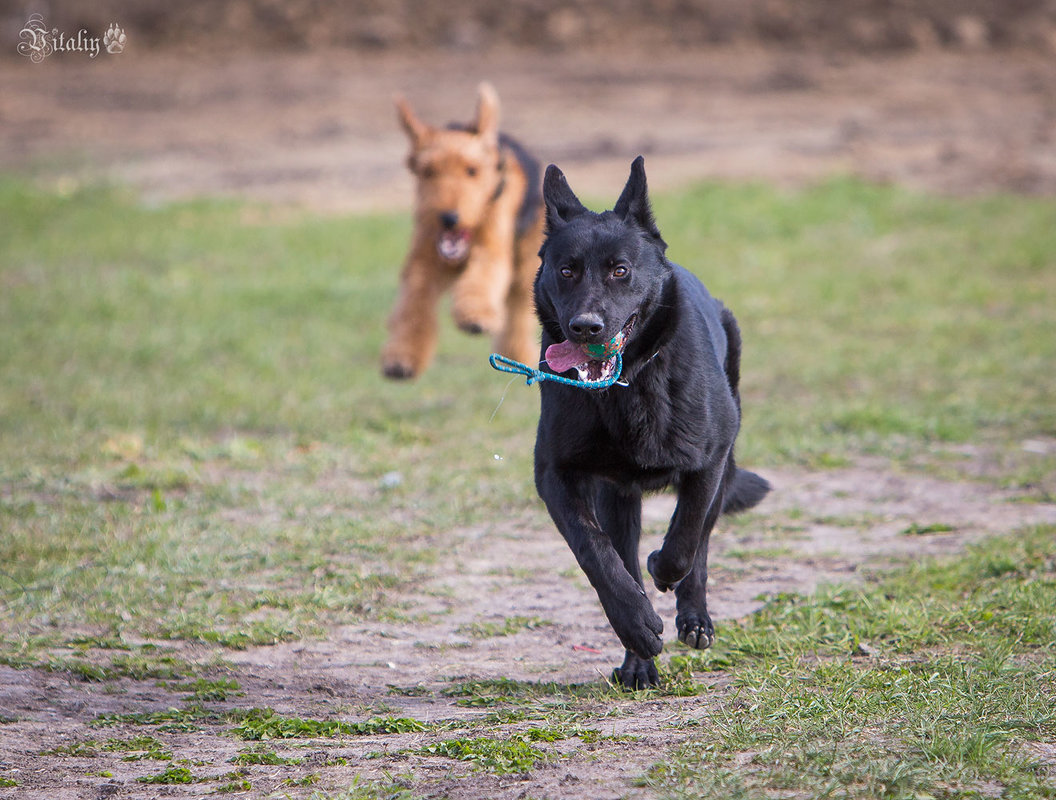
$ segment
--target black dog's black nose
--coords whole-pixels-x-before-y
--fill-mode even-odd
[[[598,336],[604,330],[604,322],[600,315],[592,312],[578,314],[569,321],[569,328],[572,334],[578,338],[585,339]]]
[[[456,227],[459,218],[457,213],[452,211],[448,211],[440,214],[440,221],[443,227],[450,230]]]

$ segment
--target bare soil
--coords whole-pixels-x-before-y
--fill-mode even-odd
[[[412,186],[401,165],[406,146],[393,118],[391,96],[403,91],[430,122],[464,119],[472,112],[477,81],[490,78],[504,100],[506,127],[546,161],[560,162],[578,191],[608,198],[622,185],[631,157],[645,152],[652,185],[670,188],[699,178],[758,179],[796,184],[835,174],[853,174],[941,192],[1056,192],[1056,59],[1030,51],[949,52],[939,49],[869,57],[743,48],[669,53],[504,53],[436,56],[322,50],[298,53],[137,51],[90,62],[65,53],[41,62],[0,60],[0,168],[22,170],[62,192],[99,178],[132,187],[151,203],[204,195],[232,195],[267,204],[343,213],[408,207]],[[458,678],[600,682],[623,657],[592,592],[551,525],[540,515],[451,533],[457,555],[406,599],[413,622],[371,621],[335,629],[328,638],[223,654],[246,694],[217,707],[271,707],[286,715],[357,720],[382,712],[431,721],[481,716],[440,693]],[[760,468],[777,487],[751,524],[729,527],[715,537],[712,610],[720,620],[742,617],[778,591],[806,592],[825,581],[856,581],[864,571],[926,554],[951,553],[978,537],[1056,518],[1056,506],[1018,503],[989,484],[946,482],[864,461],[853,468],[821,472]],[[245,743],[217,733],[163,733],[137,726],[88,727],[100,713],[164,710],[180,700],[151,681],[81,682],[67,674],[0,668],[0,774],[19,781],[18,788],[0,788],[0,798],[143,798],[204,795],[218,783],[167,786],[138,783],[135,778],[162,771],[163,762],[124,762],[114,753],[89,758],[41,754],[83,739],[156,735],[197,774],[219,775]],[[283,778],[320,772],[322,790],[335,791],[355,780],[405,776],[421,795],[457,798],[609,798],[645,796],[631,782],[684,735],[670,723],[700,715],[714,700],[704,697],[650,700],[606,721],[606,734],[634,734],[639,740],[608,742],[536,768],[527,778],[476,773],[450,760],[401,754],[424,740],[416,734],[283,743],[280,752],[306,757],[304,768],[249,767],[252,797],[311,791],[281,785]],[[467,625],[536,616],[542,624],[507,636],[473,637]],[[671,499],[659,496],[646,509],[654,539],[671,511]],[[673,598],[656,595],[657,608],[671,627]],[[910,536],[908,527],[952,526],[949,532]],[[208,660],[214,651],[184,646],[181,657]],[[390,693],[390,686],[421,690],[418,696]],[[321,766],[340,756],[347,766]]]
[[[1033,51],[952,52],[943,50],[864,56],[750,48],[648,52],[543,53],[509,50],[490,55],[386,53],[372,56],[342,49],[301,53],[135,51],[118,55],[55,54],[39,64],[8,57],[0,65],[0,168],[33,168],[69,190],[81,179],[105,179],[133,186],[151,201],[220,193],[339,212],[409,207],[412,189],[403,162],[407,147],[391,106],[394,93],[405,93],[426,120],[438,124],[471,117],[479,80],[492,80],[502,97],[505,129],[524,141],[544,163],[559,162],[578,191],[607,198],[621,186],[633,156],[645,153],[651,186],[670,187],[703,178],[760,179],[799,183],[842,173],[953,193],[997,191],[1056,193],[1056,58]]]

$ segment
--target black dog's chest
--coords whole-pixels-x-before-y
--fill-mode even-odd
[[[695,467],[700,458],[703,443],[693,434],[692,427],[685,424],[686,417],[700,414],[699,409],[688,408],[683,398],[673,397],[660,387],[644,381],[642,386],[612,387],[596,405],[598,439],[604,441],[604,449],[611,454],[611,471],[623,473],[630,479],[664,483],[672,483],[679,473]]]

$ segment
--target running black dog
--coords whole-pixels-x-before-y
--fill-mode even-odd
[[[663,624],[645,595],[638,556],[643,492],[677,486],[678,504],[661,549],[650,554],[647,567],[658,589],[677,593],[677,638],[700,650],[712,645],[714,633],[706,602],[708,537],[719,515],[754,507],[771,487],[762,477],[734,466],[733,447],[740,425],[739,370],[741,339],[734,317],[690,272],[669,261],[649,204],[643,158],[637,158],[615,209],[599,214],[584,208],[557,167],[550,165],[544,179],[547,236],[540,252],[542,264],[535,281],[535,303],[543,327],[542,355],[550,372],[602,383],[622,367],[619,383],[603,389],[582,388],[553,382],[541,382],[542,405],[535,452],[535,475],[538,492],[596,592],[612,627],[628,652],[613,677],[632,690],[659,684],[653,658],[661,651]]]

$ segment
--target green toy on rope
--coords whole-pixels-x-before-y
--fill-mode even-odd
[[[543,358],[554,372],[546,372],[498,354],[492,354],[489,358],[490,366],[499,371],[527,376],[526,386],[541,381],[550,381],[578,388],[599,390],[617,384],[622,373],[622,351],[626,341],[626,330],[622,330],[606,343],[598,344],[578,344],[567,341],[549,345]],[[571,379],[555,373],[565,372],[574,368],[579,372],[580,379]]]

